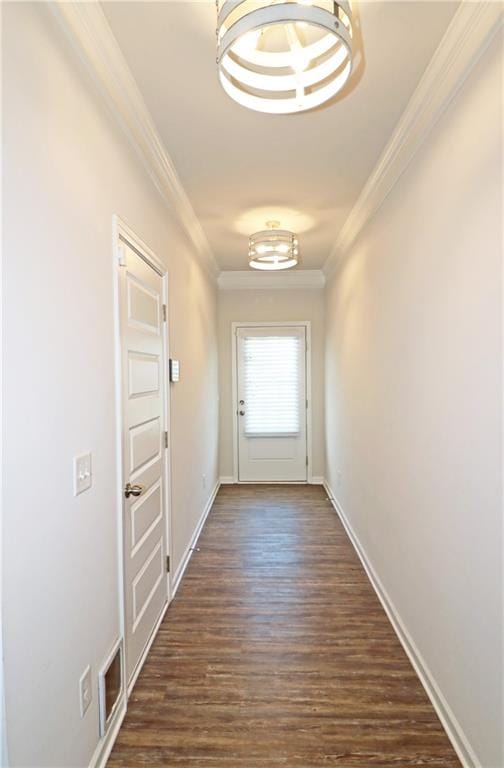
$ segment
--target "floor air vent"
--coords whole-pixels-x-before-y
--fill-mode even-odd
[[[99,699],[100,721],[100,736],[104,736],[108,729],[120,704],[124,688],[124,678],[123,645],[120,641],[112,652],[99,675]]]

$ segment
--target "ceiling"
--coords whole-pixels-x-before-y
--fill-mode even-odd
[[[458,6],[458,2],[391,2],[353,2],[354,14],[358,24],[359,60],[349,83],[333,103],[312,112],[285,116],[256,113],[239,106],[224,93],[218,81],[215,60],[215,4],[208,2],[105,2],[103,10],[140,89],[212,249],[220,270],[237,270],[247,268],[247,235],[263,227],[268,219],[280,220],[281,226],[299,232],[303,269],[321,268],[361,190],[371,172]]]

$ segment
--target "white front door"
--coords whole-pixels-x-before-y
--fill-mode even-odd
[[[123,507],[126,672],[128,684],[132,679],[168,598],[166,523],[165,401],[166,371],[163,306],[164,282],[162,275],[127,243],[122,242],[122,264],[119,271],[120,289],[120,321],[122,377],[122,429]]]
[[[238,465],[238,480],[243,481],[307,481],[306,406],[306,327],[258,327],[239,327],[236,334],[237,353]]]

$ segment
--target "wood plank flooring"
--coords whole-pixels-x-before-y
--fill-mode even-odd
[[[107,767],[112,768],[135,768],[159,766],[201,768],[405,768],[410,765],[448,768],[461,766],[402,648],[323,489],[316,486],[255,486],[222,486],[177,595],[171,605],[131,697],[129,709]]]

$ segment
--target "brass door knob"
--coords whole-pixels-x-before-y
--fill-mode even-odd
[[[137,497],[141,495],[144,490],[145,486],[138,484],[132,484],[128,482],[125,487],[124,492],[125,498],[129,498],[131,496]]]

